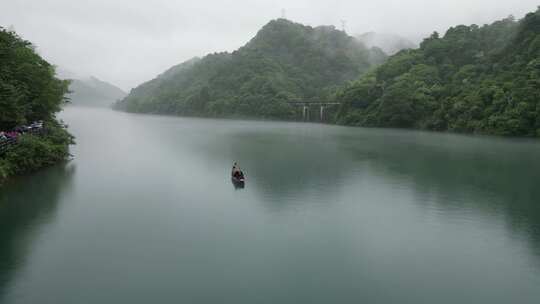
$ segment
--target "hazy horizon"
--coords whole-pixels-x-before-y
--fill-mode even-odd
[[[0,26],[7,28],[12,26],[19,35],[32,42],[47,60],[61,68],[82,76],[93,76],[118,86],[126,91],[154,77],[173,65],[197,56],[203,56],[209,53],[234,50],[246,43],[265,23],[281,17],[283,8],[287,19],[312,26],[331,25],[341,28],[341,20],[346,20],[346,31],[350,35],[372,32],[396,34],[417,42],[434,31],[445,32],[448,27],[460,24],[484,24],[513,15],[520,19],[528,12],[535,10],[538,3],[532,0],[523,0],[518,3],[495,3],[485,0],[466,1],[462,0],[443,0],[435,5],[426,0],[410,0],[405,3],[393,0],[381,0],[376,3],[359,3],[347,0],[310,2],[306,0],[294,1],[222,1],[217,4],[207,0],[202,0],[195,3],[187,1],[173,2],[161,0],[151,2],[122,0],[114,1],[97,0],[90,3],[77,3],[65,0],[53,0],[45,2],[34,0],[19,0],[21,1],[0,3]]]

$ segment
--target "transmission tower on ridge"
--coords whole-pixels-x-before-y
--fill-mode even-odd
[[[347,21],[342,19],[341,21],[342,29],[343,32],[346,32],[346,29]]]
[[[282,19],[286,19],[286,11],[287,10],[283,9],[281,11],[281,17]]]

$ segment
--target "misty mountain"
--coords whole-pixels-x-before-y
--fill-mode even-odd
[[[127,97],[115,105],[119,109],[134,112],[144,112],[186,115],[221,116],[241,115],[258,117],[289,118],[295,114],[295,108],[286,102],[293,101],[318,100],[325,99],[334,88],[358,77],[372,67],[381,64],[387,57],[380,48],[368,48],[362,43],[331,26],[310,27],[283,19],[272,21],[263,27],[252,40],[239,49],[231,53],[219,53],[211,54],[201,59],[197,58],[173,67],[156,78],[133,89]]]
[[[392,34],[388,34],[372,32],[369,32],[356,36],[356,38],[363,43],[368,47],[377,47],[383,50],[386,54],[393,55],[400,51],[400,50],[417,48],[417,45],[411,41],[405,38],[398,35]]]
[[[170,68],[163,73],[157,76],[159,77],[156,78],[163,80],[175,77],[176,75],[181,74],[189,70],[197,63],[201,60],[198,56],[189,60],[174,66]]]
[[[65,68],[61,66],[57,66],[55,67],[56,77],[58,77],[60,79],[65,79],[63,80],[70,79],[77,79],[84,78],[86,77],[79,74]]]
[[[70,100],[72,105],[77,105],[97,107],[110,107],[115,102],[123,98],[127,95],[123,90],[107,82],[98,79],[94,77],[90,77],[88,78],[72,79],[69,88],[70,93],[66,95]]]
[[[375,70],[354,83],[343,88],[337,95],[336,101],[343,103],[337,119],[340,123],[352,125],[386,127],[401,127],[445,131],[466,132],[521,136],[540,136],[540,9],[533,13],[529,13],[519,22],[511,17],[483,26],[473,25],[469,26],[461,25],[450,28],[443,37],[436,32],[422,42],[419,49],[404,51],[397,54]]]

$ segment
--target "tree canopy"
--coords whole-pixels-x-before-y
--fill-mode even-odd
[[[467,26],[462,25],[450,28],[442,38],[436,32],[422,42],[419,49],[401,51],[378,68],[353,83],[338,90],[334,99],[343,103],[336,118],[339,123],[352,125],[380,127],[402,127],[444,131],[467,132],[519,136],[540,136],[540,9],[517,22],[512,16],[489,25],[479,26],[475,25]]]
[[[54,67],[38,55],[31,43],[20,38],[16,33],[0,28],[0,130],[5,130],[31,121],[51,119],[59,109],[64,100],[64,95],[67,91],[70,82],[56,79]]]

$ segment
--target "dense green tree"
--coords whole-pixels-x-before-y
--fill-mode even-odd
[[[20,38],[13,32],[0,28],[0,110],[0,129],[7,129],[30,121],[51,119],[55,113],[59,111],[69,84],[69,82],[60,80],[55,77],[54,67],[40,57],[35,51],[31,43]]]
[[[343,103],[336,117],[338,123],[366,126],[401,127],[446,131],[486,133],[490,134],[520,136],[540,136],[540,9],[517,22],[512,16],[489,25],[479,26],[475,25],[467,26],[462,25],[450,28],[442,38],[436,32],[422,42],[419,49],[402,51],[389,59],[374,71],[336,92],[335,100]]]
[[[31,43],[20,38],[16,33],[0,28],[0,130],[6,131],[16,126],[39,120],[45,121],[46,131],[42,136],[24,135],[20,137],[17,144],[10,147],[8,151],[0,156],[0,181],[6,177],[12,175],[29,172],[67,157],[69,144],[73,141],[72,136],[55,119],[55,113],[59,111],[61,106],[65,100],[64,96],[68,90],[69,82],[61,80],[55,77],[55,68],[39,56],[35,51]]]

